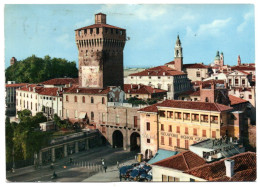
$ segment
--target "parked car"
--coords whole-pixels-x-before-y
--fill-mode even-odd
[[[119,169],[119,170],[121,177],[125,179],[126,181],[128,179],[131,171],[132,171],[133,167],[134,166],[128,165],[130,166],[124,166],[120,168]]]

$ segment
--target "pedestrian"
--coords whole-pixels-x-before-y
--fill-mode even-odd
[[[105,174],[106,172],[107,166],[104,166]]]
[[[119,168],[119,161],[117,161],[117,168]]]
[[[119,176],[121,182],[122,180],[121,171],[119,171]]]

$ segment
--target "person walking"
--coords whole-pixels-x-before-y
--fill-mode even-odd
[[[107,166],[104,166],[104,170],[106,174]]]
[[[117,161],[117,168],[119,168],[119,161]]]

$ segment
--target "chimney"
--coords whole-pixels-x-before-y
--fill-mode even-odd
[[[138,84],[138,89],[140,89],[140,84]]]
[[[235,161],[230,159],[228,159],[223,162],[225,162],[226,172],[226,176],[228,177],[232,177],[234,174],[234,169]]]
[[[238,64],[236,65],[240,66],[241,64],[241,59],[239,54],[238,57]]]

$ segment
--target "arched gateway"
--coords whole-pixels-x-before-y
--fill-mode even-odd
[[[113,144],[113,148],[119,148],[123,147],[123,135],[121,131],[117,130],[115,131],[114,131],[112,136]]]
[[[136,132],[133,132],[130,137],[130,151],[140,151],[140,134]]]

